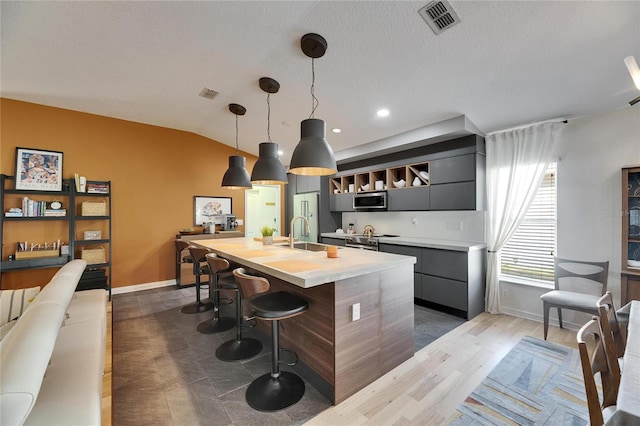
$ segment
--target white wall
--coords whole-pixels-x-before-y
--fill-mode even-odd
[[[432,211],[398,212],[386,212],[346,212],[342,214],[342,228],[347,231],[349,223],[354,223],[357,233],[361,233],[365,225],[372,225],[377,233],[381,233],[412,237],[471,242],[485,242],[485,212],[467,211]]]
[[[613,112],[581,119],[570,120],[563,131],[557,155],[560,159],[558,166],[558,234],[557,253],[559,257],[590,260],[610,260],[608,287],[613,292],[615,304],[620,305],[621,233],[621,170],[623,166],[640,164],[640,104]],[[542,303],[539,298],[547,289],[526,287],[516,284],[501,282],[501,290],[506,291],[506,298],[502,298],[503,312],[542,321]],[[563,322],[569,322],[569,326],[577,328],[589,319],[588,315],[563,311]]]

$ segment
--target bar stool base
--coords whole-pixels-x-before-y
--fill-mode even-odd
[[[276,411],[284,409],[298,402],[303,396],[305,392],[305,385],[302,379],[295,374],[288,372],[280,372],[280,376],[276,379],[272,378],[270,373],[261,376],[254,380],[248,387],[245,395],[248,405],[253,408],[260,411]]]
[[[219,318],[213,318],[199,323],[197,327],[197,331],[204,334],[211,334],[228,330],[236,326],[236,319],[229,317],[221,317]]]
[[[213,303],[212,303],[194,302],[184,306],[180,310],[181,313],[188,314],[193,314],[205,312],[209,310],[213,309]]]
[[[217,358],[223,361],[237,361],[251,358],[258,354],[262,349],[262,343],[256,339],[250,338],[243,338],[239,341],[235,339],[224,343],[216,349],[216,355]]]

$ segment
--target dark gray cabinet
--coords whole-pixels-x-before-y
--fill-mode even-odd
[[[476,179],[476,154],[463,155],[433,160],[430,162],[431,174],[430,178],[432,185],[455,182],[472,181]]]
[[[426,248],[393,244],[381,243],[379,247],[379,251],[416,257],[417,261],[414,267],[414,298],[435,303],[462,311],[467,319],[471,319],[484,311],[484,296],[486,268],[486,250],[461,251]]]
[[[348,193],[346,194],[340,194],[330,195],[329,198],[330,210],[334,212],[343,212],[356,211],[353,207],[353,202],[354,194]]]
[[[345,240],[340,238],[322,237],[321,238],[321,243],[330,245],[341,246],[345,246]]]
[[[484,154],[475,153],[438,159],[430,162],[431,167],[430,210],[483,210],[485,195],[484,180],[485,172],[485,158]]]
[[[297,194],[311,192],[319,192],[321,184],[321,176],[314,176],[292,175],[296,177],[295,178],[295,186]]]
[[[464,182],[432,185],[430,193],[430,210],[475,210],[477,205],[476,182],[473,181],[469,182]]]
[[[430,209],[430,186],[423,186],[411,188],[389,190],[387,193],[388,211],[422,211]]]

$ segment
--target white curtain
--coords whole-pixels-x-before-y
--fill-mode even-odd
[[[488,248],[486,292],[485,301],[487,310],[491,313],[501,313],[499,283],[498,278],[500,269],[498,252],[513,234],[523,219],[541,184],[547,167],[554,154],[559,131],[564,126],[560,123],[545,123],[525,128],[492,134],[486,137],[486,157],[487,169],[486,173],[487,195],[487,240]]]

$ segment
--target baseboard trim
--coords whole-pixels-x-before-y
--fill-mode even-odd
[[[515,309],[502,307],[502,313],[513,316],[530,320],[535,321],[541,323],[543,322],[543,315]],[[572,330],[578,330],[585,324],[579,324],[563,320],[563,327]],[[556,327],[559,327],[558,319],[550,316],[549,320],[549,324]]]
[[[129,286],[117,287],[112,288],[112,294],[121,294],[151,289],[165,287],[169,286],[176,285],[176,279],[154,282],[133,285]]]

